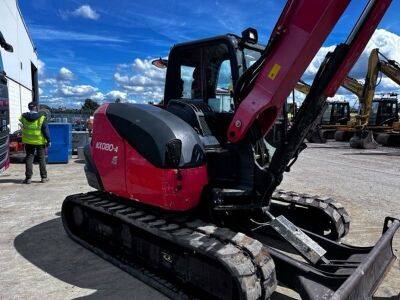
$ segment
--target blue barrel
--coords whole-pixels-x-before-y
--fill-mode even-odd
[[[68,163],[71,154],[72,144],[72,125],[67,123],[49,123],[49,128],[51,140],[51,146],[48,150],[48,163]]]

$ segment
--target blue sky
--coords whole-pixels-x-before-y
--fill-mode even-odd
[[[258,0],[222,1],[179,1],[125,0],[113,1],[99,0],[95,1],[27,0],[20,0],[19,4],[26,23],[38,51],[41,66],[40,75],[41,101],[54,106],[78,107],[87,96],[100,102],[114,100],[118,96],[130,101],[156,101],[162,98],[164,72],[154,69],[149,62],[154,58],[167,56],[170,48],[174,43],[231,32],[238,34],[244,29],[251,26],[258,29],[261,42],[265,43],[286,1],[262,1]],[[400,19],[398,15],[400,8],[400,0],[393,0],[390,9],[379,26],[383,30],[374,35],[374,44],[380,47],[389,58],[400,61]],[[325,43],[326,48],[344,40],[360,13],[366,1],[362,0],[353,0],[349,7],[334,30]],[[355,77],[362,79],[367,53],[352,72]],[[381,86],[381,90],[397,89],[388,81]],[[312,77],[315,68],[310,67],[305,75],[307,79]],[[314,65],[321,61],[321,57],[316,57]],[[345,97],[347,92],[341,92]]]

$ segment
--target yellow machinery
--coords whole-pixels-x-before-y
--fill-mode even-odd
[[[376,148],[377,145],[373,138],[373,132],[384,132],[379,135],[378,142],[384,145],[400,145],[400,125],[398,113],[399,112],[397,98],[389,97],[375,98],[375,91],[377,84],[379,71],[395,82],[400,85],[400,67],[398,63],[383,56],[378,49],[373,49],[369,57],[368,64],[368,69],[364,84],[348,76],[343,80],[342,87],[343,87],[357,96],[360,104],[359,113],[356,117],[356,120],[350,120],[345,124],[337,124],[337,122],[329,125],[325,123],[321,127],[325,129],[330,128],[337,130],[334,135],[335,140],[342,141],[350,140],[350,145],[355,148]],[[308,93],[310,86],[303,82],[299,82],[296,86],[296,90],[306,94]]]
[[[392,124],[392,128],[383,133],[378,134],[377,139],[376,137],[377,142],[385,146],[400,146],[400,128],[398,104],[397,102],[397,116],[392,116],[394,120]],[[400,86],[400,65],[396,61],[387,59],[384,56],[385,60],[380,60],[380,71]]]
[[[323,113],[320,115],[318,123],[311,131],[309,135],[307,136],[307,140],[312,143],[325,143],[327,139],[333,139],[334,134],[336,130],[337,126],[343,125],[347,125],[350,120],[350,106],[348,101],[329,100]],[[302,81],[299,81],[294,88],[304,94],[308,94],[310,87],[308,84]],[[348,77],[344,81],[350,81],[354,79]],[[345,87],[344,84],[343,82],[342,86]],[[357,82],[358,85],[362,85]]]
[[[323,116],[321,116],[321,125],[322,133],[312,133],[311,141],[324,142],[324,138],[330,138],[330,133],[334,133],[335,140],[340,141],[346,141],[350,140],[350,145],[355,148],[376,148],[377,145],[373,137],[373,132],[384,132],[379,134],[378,142],[384,145],[388,145],[395,146],[400,145],[400,125],[398,113],[399,112],[397,98],[389,97],[375,98],[375,90],[377,85],[379,73],[380,72],[395,82],[400,85],[400,66],[396,61],[387,59],[376,48],[371,51],[368,62],[368,68],[364,84],[349,76],[345,78],[341,86],[357,96],[360,102],[359,113],[354,120],[350,120],[349,110],[349,106],[348,102],[338,102],[334,101],[330,102]],[[295,89],[307,95],[311,87],[307,83],[301,81],[296,84]],[[314,138],[320,136],[321,138]]]
[[[339,127],[335,135],[335,140],[345,140],[344,136],[354,132],[354,136],[350,140],[350,146],[354,148],[360,148],[367,149],[376,148],[377,144],[374,139],[373,132],[382,132],[397,126],[399,118],[398,115],[398,107],[397,98],[385,97],[378,99],[374,98],[378,79],[379,72],[385,75],[398,84],[400,84],[400,69],[397,63],[391,60],[386,59],[379,51],[379,49],[373,49],[369,57],[367,73],[364,86],[360,85],[357,80],[347,79],[346,88],[358,96],[360,105],[355,124],[351,122],[346,127]],[[381,60],[381,56],[385,58]]]

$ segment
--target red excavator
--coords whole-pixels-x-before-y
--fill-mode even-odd
[[[317,74],[310,90],[285,138],[275,149],[263,139],[280,113],[287,97],[348,5],[349,0],[295,0],[287,3],[266,46],[259,45],[257,31],[249,28],[239,36],[231,34],[175,45],[169,53],[164,100],[161,106],[117,103],[103,104],[95,113],[92,142],[85,150],[87,181],[98,191],[68,196],[62,205],[62,219],[66,231],[71,238],[174,299],[268,299],[274,291],[278,282],[298,292],[303,299],[367,299],[372,295],[395,259],[390,242],[400,225],[400,220],[386,217],[382,236],[374,247],[354,247],[338,242],[349,231],[349,217],[343,207],[331,199],[283,191],[276,189],[304,147],[303,141],[325,104],[327,98],[333,95],[363,50],[374,30],[390,4],[390,0],[369,1],[348,39],[327,56]],[[231,99],[217,96],[217,91],[234,86]]]

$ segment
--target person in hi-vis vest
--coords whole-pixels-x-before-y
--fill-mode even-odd
[[[29,112],[23,114],[19,119],[22,127],[22,142],[25,146],[26,158],[25,166],[26,164],[25,180],[22,182],[30,185],[33,172],[33,164],[35,153],[35,151],[39,159],[39,163],[41,182],[44,183],[48,181],[45,157],[45,152],[46,146],[50,148],[50,136],[46,116],[43,114],[38,112],[37,104],[31,101],[28,105]]]

